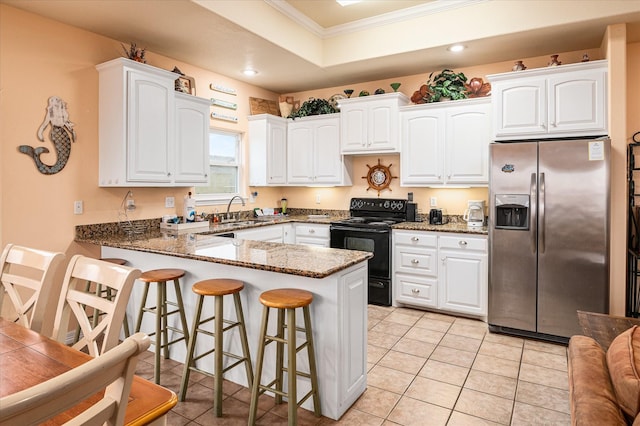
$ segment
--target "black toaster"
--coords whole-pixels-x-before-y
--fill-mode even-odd
[[[433,225],[442,225],[443,223],[443,214],[441,209],[431,209],[429,213],[429,223]]]

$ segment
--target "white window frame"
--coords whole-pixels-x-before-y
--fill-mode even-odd
[[[196,201],[196,206],[217,205],[227,204],[234,196],[239,196],[245,199],[244,170],[244,153],[243,144],[244,132],[217,128],[210,128],[210,133],[219,133],[237,136],[237,149],[238,185],[238,192],[226,194],[221,193],[213,194],[201,194],[195,193],[194,197]],[[214,178],[213,174],[211,174],[210,179]]]

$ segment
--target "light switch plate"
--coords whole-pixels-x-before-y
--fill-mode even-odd
[[[165,207],[167,208],[171,208],[175,207],[175,198],[172,196],[169,196],[165,197]]]
[[[430,197],[430,207],[436,207],[437,205],[437,197]]]
[[[79,214],[83,214],[83,201],[79,200],[80,201],[74,201],[74,214],[79,215]]]

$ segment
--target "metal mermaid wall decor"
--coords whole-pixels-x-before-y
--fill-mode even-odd
[[[41,154],[50,152],[48,148],[44,147],[34,147],[27,145],[20,145],[18,148],[19,152],[26,154],[32,157],[39,171],[44,174],[55,174],[61,171],[65,166],[69,158],[71,149],[71,142],[75,142],[76,134],[73,128],[74,124],[69,121],[69,115],[67,109],[67,104],[60,98],[56,96],[49,97],[45,118],[38,130],[37,136],[40,141],[44,142],[44,130],[49,124],[51,125],[50,138],[54,145],[57,157],[57,161],[52,165],[45,164],[40,158]]]

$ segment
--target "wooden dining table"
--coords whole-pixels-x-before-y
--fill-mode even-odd
[[[0,318],[0,398],[9,395],[46,381],[90,360],[92,357],[6,319]],[[142,378],[138,376],[134,376],[125,416],[125,425],[166,424],[166,415],[177,403],[177,398],[174,392]],[[48,425],[63,424],[100,399],[101,395],[96,395],[43,424]]]

